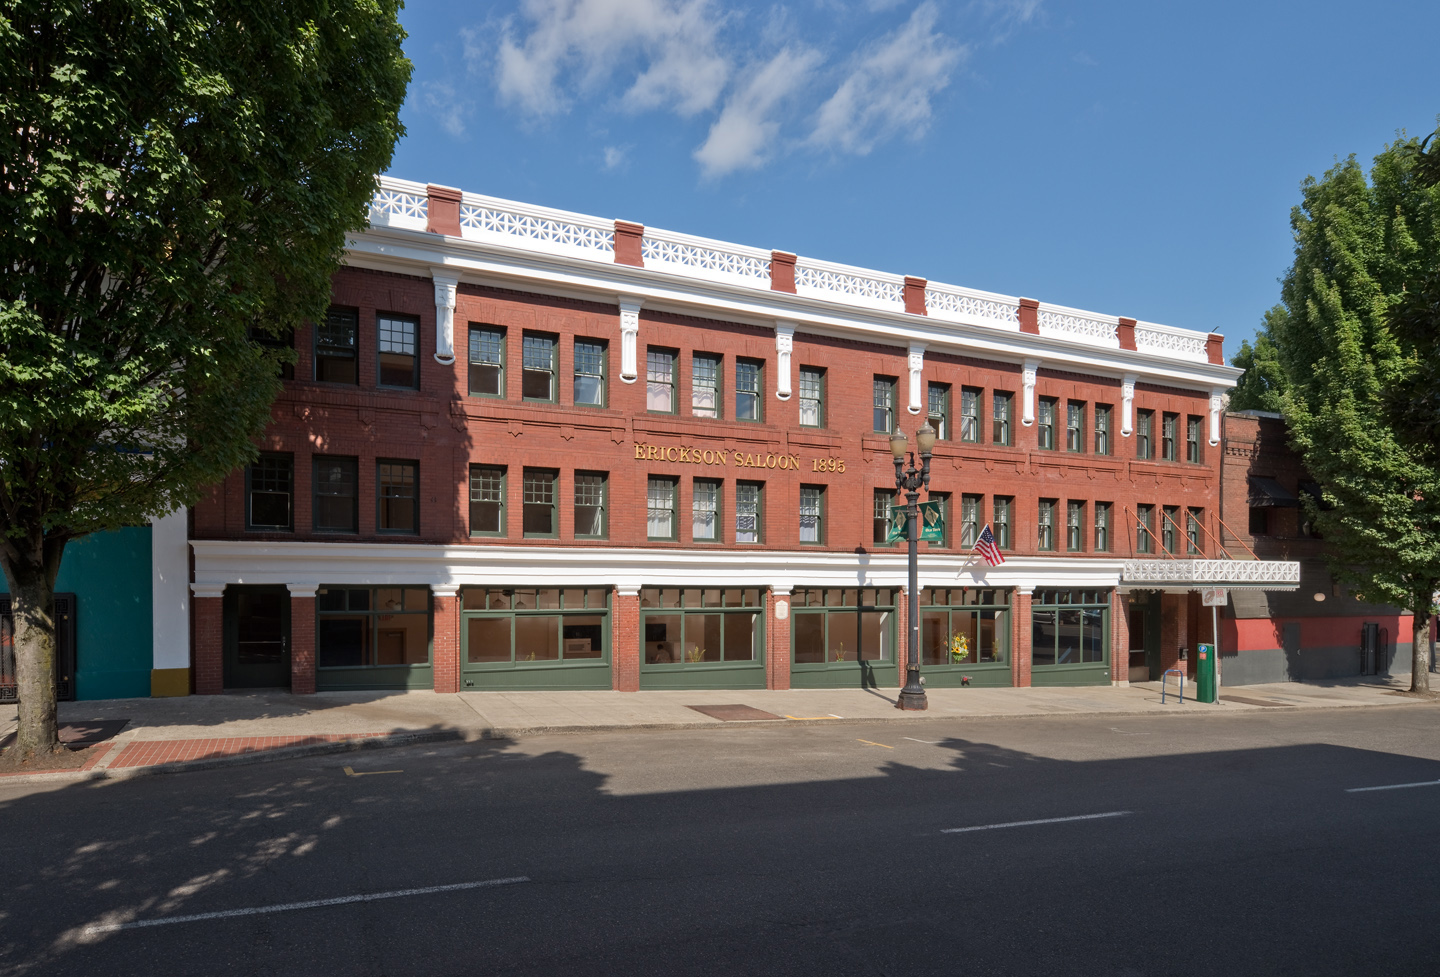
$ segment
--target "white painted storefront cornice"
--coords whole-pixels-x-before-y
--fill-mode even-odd
[[[490,546],[426,544],[194,540],[196,587],[213,589],[228,584],[285,584],[305,582],[326,584],[537,587],[541,586],[798,587],[905,587],[907,574],[905,551],[861,554],[825,551],[760,551],[666,548]],[[920,560],[920,586],[1112,588],[1119,585],[1124,560],[1015,557],[996,568],[960,553],[925,553]]]
[[[1058,338],[850,305],[820,298],[681,277],[668,272],[542,252],[397,227],[373,227],[349,238],[345,261],[348,265],[430,278],[433,269],[444,268],[466,282],[589,301],[613,303],[622,295],[643,298],[645,309],[738,322],[772,329],[776,319],[795,321],[799,332],[905,347],[918,343],[930,350],[1021,364],[1027,357],[1044,359],[1046,367],[1084,372],[1119,379],[1138,372],[1142,381],[1205,390],[1233,387],[1243,370],[1225,365],[1180,361],[1144,352],[1094,347]]]

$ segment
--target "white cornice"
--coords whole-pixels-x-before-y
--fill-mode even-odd
[[[1202,390],[1233,387],[1242,370],[1224,365],[1180,361],[1149,353],[1089,346],[1067,340],[875,309],[866,309],[819,298],[676,276],[666,272],[530,250],[395,227],[375,227],[350,237],[345,263],[355,266],[429,277],[433,268],[443,267],[467,282],[612,304],[623,294],[643,299],[645,308],[771,327],[777,318],[796,322],[798,332],[874,342],[904,348],[917,343],[933,351],[986,358],[1018,364],[1027,358],[1042,357],[1048,366],[1118,379],[1135,372],[1147,381]]]

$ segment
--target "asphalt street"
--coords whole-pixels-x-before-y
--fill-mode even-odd
[[[1440,971],[1440,708],[1416,707],[1159,718],[966,721],[832,726],[749,725],[700,730],[594,733],[356,753],[117,782],[0,788],[0,975],[364,975],[779,974],[1432,975]]]

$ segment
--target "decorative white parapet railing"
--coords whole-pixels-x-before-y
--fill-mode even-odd
[[[796,294],[888,311],[904,312],[904,277],[865,269],[806,258],[797,258],[795,274]]]
[[[467,240],[493,243],[545,253],[613,262],[614,248],[614,221],[467,193],[462,196],[460,207],[461,236]]]
[[[1118,327],[1118,318],[1042,302],[1039,306],[1037,316],[1040,335],[1069,340],[1102,347],[1119,348]]]
[[[1186,587],[1192,588],[1205,586],[1244,589],[1295,590],[1300,582],[1300,563],[1293,561],[1283,561],[1154,559],[1125,561],[1122,573],[1122,584],[1129,586]]]
[[[1146,322],[1137,322],[1135,333],[1137,351],[1193,362],[1207,362],[1206,335],[1178,328]]]
[[[931,282],[927,286],[925,295],[927,315],[940,320],[982,325],[1014,331],[1019,329],[1019,303],[1017,298],[962,287]]]
[[[427,226],[428,198],[427,185],[386,177],[381,180],[372,201],[369,217],[372,227],[397,227],[425,231]]]
[[[768,290],[770,286],[770,251],[748,247],[647,227],[642,242],[642,257],[646,268],[664,271],[693,278]]]

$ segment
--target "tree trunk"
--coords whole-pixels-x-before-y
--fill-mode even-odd
[[[1430,614],[1432,603],[1431,595],[1427,594],[1422,600],[1415,602],[1412,621],[1412,682],[1410,692],[1429,693],[1429,681],[1430,655],[1429,650]]]
[[[54,613],[54,587],[51,576],[43,571],[28,572],[12,567],[12,608],[18,684],[18,729],[16,746],[22,761],[59,750],[56,696],[56,639]]]

